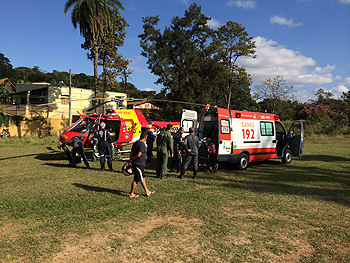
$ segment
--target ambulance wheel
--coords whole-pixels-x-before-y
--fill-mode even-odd
[[[237,162],[238,168],[239,170],[243,170],[247,169],[249,163],[249,159],[247,155],[247,154],[242,153],[239,158],[238,164]]]
[[[284,164],[288,164],[291,163],[292,159],[292,153],[290,149],[286,149],[284,156],[282,160],[282,161]]]

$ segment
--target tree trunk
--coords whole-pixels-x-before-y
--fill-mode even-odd
[[[106,75],[107,74],[103,74],[104,78],[103,76],[103,98],[106,98],[107,86],[107,79]],[[103,72],[106,73],[107,68],[106,67],[106,61],[103,61]],[[106,105],[104,102],[103,106],[103,114],[105,113],[106,109]],[[105,102],[106,100],[103,101]]]
[[[98,96],[98,63],[98,49],[96,43],[93,47],[94,59],[94,98],[96,99]],[[96,105],[98,104],[97,100],[95,100],[94,103],[94,105]],[[97,110],[98,109],[95,109],[95,113]]]

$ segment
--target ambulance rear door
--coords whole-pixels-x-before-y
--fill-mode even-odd
[[[196,132],[197,128],[197,112],[192,110],[183,109],[181,118],[180,127],[183,127],[184,129],[183,137],[187,136],[189,133],[189,128],[191,127],[195,129]]]
[[[293,156],[296,157],[301,157],[302,155],[302,149],[304,146],[304,135],[303,124],[302,120],[297,120],[292,123],[289,129],[289,131],[287,135],[287,142],[291,151]]]
[[[230,161],[231,147],[231,121],[230,114],[229,110],[221,108],[217,108],[218,118],[218,160],[221,161]]]

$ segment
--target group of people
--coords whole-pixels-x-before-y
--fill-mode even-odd
[[[157,168],[156,172],[157,178],[167,178],[168,158],[168,152],[171,158],[170,171],[173,171],[174,167],[176,167],[177,171],[182,173],[177,177],[182,180],[185,173],[192,159],[193,162],[193,178],[196,179],[198,170],[198,157],[199,141],[198,137],[194,133],[194,129],[189,127],[189,135],[183,139],[184,128],[180,127],[178,131],[172,136],[170,132],[173,126],[170,124],[168,124],[165,130],[160,132],[157,138]],[[182,156],[186,153],[186,158],[183,166],[181,168],[182,160]]]
[[[3,129],[2,133],[1,134],[2,138],[5,139],[11,136],[10,135],[9,129]]]
[[[111,147],[113,147],[112,138],[109,131],[106,129],[106,125],[103,121],[100,124],[100,129],[94,133],[93,144],[98,150],[100,160],[101,170],[104,171],[105,169],[105,163],[107,159],[108,169],[113,172],[112,163],[112,158]],[[71,140],[64,142],[63,145],[71,144],[73,148],[71,152],[71,166],[75,168],[77,161],[77,154],[78,152],[87,168],[90,168],[89,164],[84,151],[83,142],[84,137],[80,138],[78,135]]]
[[[183,139],[184,128],[180,127],[178,131],[173,135],[171,133],[173,126],[169,124],[157,135],[157,160],[156,177],[164,179],[168,177],[168,158],[171,156],[170,171],[174,171],[174,166],[179,173],[178,179],[182,179],[192,160],[193,166],[193,179],[197,179],[198,165],[199,139],[194,133],[194,129],[189,127],[189,134]],[[144,169],[147,162],[151,162],[153,158],[152,154],[155,137],[148,127],[144,127],[141,132],[140,139],[133,144],[127,165],[132,166],[134,177],[133,181],[131,185],[130,198],[136,198],[140,196],[135,193],[136,186],[140,182],[145,191],[147,196],[153,195],[156,191],[151,191],[147,188]],[[106,160],[110,171],[113,171],[112,164],[112,155],[111,147],[113,147],[112,138],[104,122],[101,122],[100,129],[94,133],[93,144],[97,146],[100,159],[101,171],[105,170],[105,164]],[[75,137],[73,139],[64,143],[73,145],[71,166],[76,167],[76,153],[80,154],[87,168],[90,168],[89,164],[85,155],[83,145],[81,138]],[[215,143],[208,149],[210,155],[215,156]],[[215,163],[213,157],[211,161],[214,170]],[[184,154],[186,156],[183,166],[182,161]]]

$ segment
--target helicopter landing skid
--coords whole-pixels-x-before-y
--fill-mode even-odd
[[[122,154],[130,153],[132,151],[130,150],[123,150],[125,151],[118,149],[114,152],[113,156],[113,160],[118,161],[123,161],[131,159],[129,157],[129,156],[126,158],[122,158]]]

